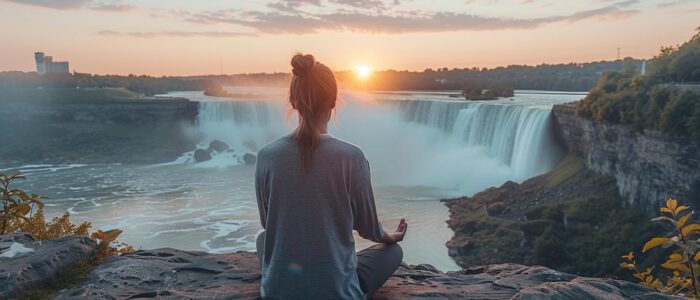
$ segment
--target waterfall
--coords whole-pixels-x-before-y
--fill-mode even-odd
[[[510,102],[506,101],[480,102],[432,100],[422,98],[418,100],[398,100],[394,97],[343,95],[344,100],[329,128],[332,135],[361,146],[371,164],[375,184],[394,186],[422,186],[453,190],[455,195],[470,195],[489,186],[497,186],[508,180],[521,181],[550,170],[563,154],[554,140],[550,124],[551,103]],[[205,147],[212,139],[219,139],[229,144],[237,154],[255,152],[264,144],[291,131],[296,123],[295,118],[285,117],[288,106],[284,101],[243,100],[239,101],[201,101],[197,121],[198,130],[204,135],[200,147]],[[215,166],[236,164],[214,159],[208,166]]]
[[[284,122],[284,108],[271,102],[265,101],[224,101],[220,102],[199,102],[199,113],[196,120],[197,128],[204,134],[203,145],[207,145],[211,140],[216,139],[223,141],[239,152],[256,152],[260,146],[284,133],[286,129]]]
[[[439,128],[448,133],[451,139],[461,141],[468,145],[486,147],[490,156],[498,158],[512,168],[516,179],[524,179],[547,171],[552,168],[561,156],[561,152],[550,131],[550,110],[520,105],[498,104],[491,104],[487,102],[419,101],[413,101],[394,101],[402,111],[406,121],[419,123]]]

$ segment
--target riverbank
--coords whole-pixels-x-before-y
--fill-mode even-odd
[[[486,263],[500,263],[509,262],[529,265],[539,264],[562,271],[585,276],[610,276],[632,280],[631,273],[619,267],[620,257],[630,251],[640,249],[643,243],[658,231],[641,208],[626,206],[624,200],[618,195],[615,178],[599,175],[586,168],[583,159],[570,154],[551,171],[520,183],[508,182],[499,187],[489,188],[472,196],[446,200],[450,211],[449,225],[454,231],[454,235],[448,243],[449,253],[461,267],[465,268]],[[637,262],[645,266],[662,259],[653,255],[646,255]]]
[[[64,89],[24,89],[0,94],[0,126],[13,129],[0,137],[0,165],[42,164],[157,163],[173,161],[183,153],[194,149],[198,140],[197,132],[193,128],[198,111],[198,103],[181,98],[158,98],[142,97],[122,89],[94,89],[86,90]]]

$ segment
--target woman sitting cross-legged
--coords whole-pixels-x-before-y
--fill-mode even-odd
[[[257,199],[262,226],[265,230],[257,239],[258,258],[262,269],[261,296],[266,299],[362,299],[370,296],[381,287],[401,263],[403,254],[398,242],[403,241],[408,224],[402,219],[395,232],[386,232],[378,220],[370,177],[369,164],[360,148],[327,134],[327,126],[336,103],[338,88],[332,71],[309,55],[298,54],[292,58],[293,73],[289,98],[292,108],[299,113],[299,125],[293,132],[266,145],[258,153],[255,182]],[[355,253],[354,229],[363,237],[379,244]]]

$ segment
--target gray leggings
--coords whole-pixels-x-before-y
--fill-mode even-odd
[[[376,244],[357,253],[357,272],[362,291],[369,296],[375,292],[383,285],[399,266],[402,262],[403,254],[401,247],[397,244]],[[265,232],[264,231],[258,235],[256,242],[258,261],[262,263],[261,257],[263,250]]]

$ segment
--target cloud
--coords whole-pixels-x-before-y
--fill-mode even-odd
[[[275,6],[275,4],[286,7],[286,8],[291,9],[298,7],[304,6],[308,5],[321,6],[322,4],[321,0],[276,0],[278,1],[273,1],[269,3],[273,6]]]
[[[267,4],[268,7],[282,11],[298,11],[298,9],[306,6],[310,6],[322,7],[327,5],[325,4],[336,5],[357,9],[388,9],[393,6],[397,6],[402,2],[398,0],[392,0],[388,1],[382,0],[324,0],[326,1],[318,0],[275,0]]]
[[[206,24],[215,24],[224,23],[240,25],[251,28],[267,33],[297,33],[301,34],[308,33],[313,33],[320,29],[334,26],[327,20],[316,17],[309,17],[299,14],[284,14],[277,12],[233,12],[233,13],[221,11],[216,12],[208,12],[191,15],[187,20],[191,22]]]
[[[78,9],[82,7],[92,0],[2,0],[2,1],[28,5],[39,6],[48,8],[59,9]]]
[[[571,15],[566,18],[569,22],[575,22],[581,20],[592,18],[596,18],[606,20],[610,20],[623,19],[639,13],[639,10],[629,9],[623,9],[637,3],[637,0],[630,0],[612,4],[601,8],[588,10],[575,13]]]
[[[327,30],[337,30],[394,34],[421,32],[477,31],[533,28],[556,22],[576,22],[587,19],[616,20],[625,18],[638,14],[638,10],[627,8],[639,2],[636,0],[615,2],[599,8],[576,12],[569,15],[564,15],[536,18],[513,18],[491,17],[458,12],[432,12],[416,10],[403,11],[393,10],[378,12],[354,9],[340,9],[327,13],[314,13],[302,11],[295,7],[263,12],[261,11],[229,10],[207,11],[189,14],[185,19],[191,22],[206,24],[233,24],[251,28],[263,33],[274,34],[307,34]],[[320,2],[313,0],[290,0],[285,2],[306,5],[315,5]],[[359,5],[359,1],[343,1],[349,5]]]
[[[698,3],[694,0],[669,0],[658,4],[657,6],[661,8],[677,6],[679,6],[691,3]]]
[[[204,31],[200,32],[196,31],[167,31],[145,32],[121,32],[109,30],[105,30],[98,32],[99,35],[108,36],[128,36],[140,38],[149,38],[161,36],[174,37],[227,37],[250,36],[255,36],[255,34],[251,33],[232,32],[224,31]]]
[[[99,3],[94,3],[89,6],[90,9],[102,11],[125,12],[135,10],[139,9],[138,8],[137,6],[133,5],[126,4],[118,2],[108,3],[101,2]]]
[[[330,2],[341,5],[355,8],[378,9],[386,9],[392,6],[396,6],[400,4],[400,1],[390,1],[386,2],[381,0],[330,0]]]
[[[552,18],[520,19],[511,19],[493,18],[460,13],[442,12],[421,16],[420,12],[415,12],[411,14],[396,16],[373,15],[354,13],[341,13],[326,15],[324,18],[337,26],[333,29],[342,29],[352,31],[387,33],[431,32],[450,31],[476,31],[510,29],[523,29],[536,27],[556,20]]]
[[[27,5],[36,6],[53,9],[65,10],[76,9],[87,9],[100,11],[123,12],[138,9],[137,6],[127,4],[122,1],[107,1],[85,0],[0,0],[0,2],[9,2]]]
[[[153,18],[184,18],[188,16],[189,12],[184,10],[176,9],[172,10],[164,9],[152,9],[151,12],[150,16]]]

